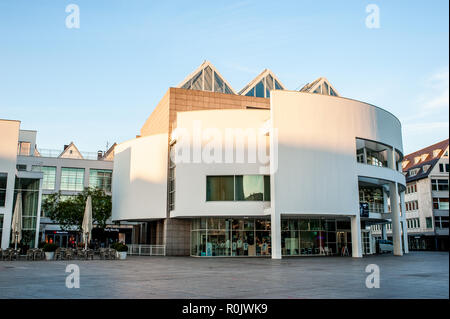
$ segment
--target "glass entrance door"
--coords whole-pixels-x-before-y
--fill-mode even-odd
[[[364,255],[371,254],[370,241],[370,235],[369,231],[363,230],[361,231],[362,247],[362,254]]]

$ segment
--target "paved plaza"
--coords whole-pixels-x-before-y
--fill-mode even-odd
[[[126,260],[60,261],[0,261],[0,298],[248,298],[449,298],[449,254],[445,252],[413,252],[402,257],[387,255],[370,256],[360,259],[355,259],[348,257],[297,257],[274,260],[266,258],[205,258],[183,257],[130,257]],[[366,266],[370,264],[377,264],[380,270],[380,288],[366,289]],[[68,264],[78,264],[80,271],[80,288],[67,288],[65,282],[68,275],[65,271]]]

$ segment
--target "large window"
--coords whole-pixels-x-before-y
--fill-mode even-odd
[[[5,173],[0,173],[0,207],[4,207],[5,205],[6,194],[7,180],[7,174]]]
[[[111,192],[111,190],[112,170],[92,169],[90,169],[89,176],[89,186],[91,187],[95,187],[100,188],[107,192]]]
[[[433,228],[432,227],[432,217],[426,217],[426,227],[429,229]]]
[[[238,175],[234,176],[207,176],[207,201],[270,201],[270,176],[258,175]]]
[[[434,209],[445,210],[449,210],[449,198],[433,198],[433,207]]]
[[[449,189],[449,181],[446,179],[441,179],[435,180],[437,179],[433,179],[431,180],[432,190],[437,191],[448,191]]]
[[[388,165],[387,159],[388,155],[388,151],[389,147],[383,144],[372,141],[367,140],[358,138],[356,138],[356,156],[357,162],[370,165],[383,167],[387,167]],[[396,160],[400,159],[399,153],[396,153]],[[396,167],[392,167],[390,168],[396,169]]]
[[[168,207],[169,211],[171,211],[175,209],[175,180],[176,168],[176,164],[173,160],[175,155],[175,144],[172,144],[170,147],[169,165],[168,188]]]
[[[264,180],[262,175],[256,175],[242,176],[235,176],[235,200],[242,201],[242,200],[251,201],[263,201],[264,195]]]
[[[42,188],[48,190],[53,190],[55,189],[56,175],[56,167],[47,166],[43,166],[41,169],[43,173],[43,179]]]
[[[435,227],[438,228],[449,228],[449,217],[447,216],[436,216],[435,219]]]
[[[234,201],[234,176],[207,176],[207,201]]]
[[[83,191],[84,185],[84,168],[65,168],[63,167],[61,171],[61,185],[60,189],[66,191]]]
[[[29,156],[30,154],[31,147],[31,143],[29,142],[19,142],[18,145],[18,155]]]

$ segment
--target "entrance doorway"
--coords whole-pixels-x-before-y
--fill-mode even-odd
[[[336,231],[336,236],[338,252],[341,256],[349,256],[351,247],[350,248],[351,239],[350,241],[351,236],[351,232],[345,231]]]

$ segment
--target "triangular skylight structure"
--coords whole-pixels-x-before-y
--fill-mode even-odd
[[[300,89],[300,92],[304,92],[315,93],[333,96],[340,96],[338,92],[336,90],[325,77],[320,77],[314,81],[305,85],[304,87]]]
[[[285,90],[285,87],[273,73],[273,72],[268,69],[265,69],[255,78],[241,90],[238,94],[241,95],[257,97],[268,98],[270,97],[270,91],[275,89],[276,90]]]
[[[229,94],[235,94],[235,92],[229,84],[220,74],[217,70],[209,61],[205,61],[203,64],[192,73],[182,82],[178,86],[178,88],[207,91],[213,92],[217,92]]]

